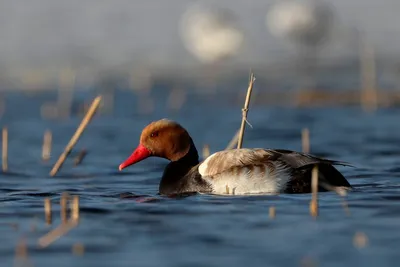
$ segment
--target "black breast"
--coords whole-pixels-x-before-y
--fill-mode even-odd
[[[199,192],[204,193],[208,193],[212,191],[210,185],[203,179],[198,171],[198,165],[192,167],[183,165],[178,162],[171,162],[166,166],[159,188],[159,193],[163,195],[182,194]]]

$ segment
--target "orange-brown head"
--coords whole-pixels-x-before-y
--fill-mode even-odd
[[[163,119],[151,123],[143,129],[140,139],[140,143],[133,153],[119,166],[119,171],[129,166],[145,159],[151,156],[161,157],[173,161],[177,161],[186,155],[189,151],[192,144],[191,138],[186,130],[182,126],[172,120]]]

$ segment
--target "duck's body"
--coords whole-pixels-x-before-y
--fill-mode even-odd
[[[193,192],[197,192],[217,194],[234,194],[238,195],[249,194],[278,193],[307,193],[311,192],[311,171],[315,164],[319,165],[319,178],[321,185],[327,184],[333,186],[350,187],[350,185],[342,175],[332,165],[339,162],[320,159],[312,156],[287,150],[257,149],[236,149],[214,153],[199,164],[194,160],[183,159],[183,161],[177,161],[169,163],[164,172],[159,188],[159,192],[166,195]],[[321,186],[319,191],[324,191],[325,187]],[[187,164],[190,162],[196,165]]]
[[[237,149],[221,151],[213,154],[200,163],[199,156],[192,140],[186,131],[177,123],[167,120],[161,120],[151,124],[144,129],[139,147],[135,151],[120,167],[120,170],[143,159],[150,156],[159,156],[172,160],[165,168],[159,188],[160,194],[166,195],[198,192],[216,194],[234,194],[238,195],[249,194],[292,193],[306,193],[311,192],[311,170],[316,164],[319,168],[319,190],[324,192],[326,187],[335,187],[352,188],[343,176],[333,165],[347,165],[340,162],[322,159],[310,155],[287,150],[258,149]]]

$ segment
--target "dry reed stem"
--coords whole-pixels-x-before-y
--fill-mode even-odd
[[[226,185],[226,194],[230,194],[229,187],[230,186]]]
[[[269,217],[272,219],[274,219],[276,215],[276,211],[274,206],[271,206],[269,209]]]
[[[69,194],[67,193],[63,193],[60,200],[60,214],[62,223],[66,223],[67,221],[67,206],[69,198]]]
[[[26,241],[24,237],[23,239],[21,239],[18,243],[16,247],[16,256],[20,258],[26,258],[27,256],[27,252]]]
[[[361,71],[361,81],[362,85],[361,98],[361,102],[362,106],[365,111],[372,111],[376,110],[378,103],[378,93],[376,87],[377,87],[376,76],[376,65],[375,61],[374,50],[372,46],[361,40],[361,50],[360,48],[361,53],[360,57]]]
[[[33,266],[28,257],[28,251],[25,238],[22,238],[18,243],[15,250],[15,257],[14,266],[17,267],[17,266],[22,267],[29,267]]]
[[[240,128],[233,137],[225,149],[225,150],[229,150],[234,148],[237,145],[240,131]]]
[[[83,160],[87,154],[87,150],[86,149],[82,149],[84,150],[81,150],[77,156],[74,161],[74,165],[76,166],[82,163]]]
[[[329,191],[333,191],[334,192],[340,196],[345,197],[347,194],[348,189],[344,187],[340,186],[333,186],[325,182],[321,181],[319,181],[319,186],[320,186]]]
[[[310,153],[310,143],[309,130],[308,128],[304,128],[302,131],[302,149],[303,153]]]
[[[46,131],[44,134],[43,144],[42,153],[42,157],[43,161],[47,161],[50,159],[51,151],[52,136],[52,132],[50,130],[46,130]]]
[[[73,196],[71,206],[71,219],[74,220],[79,221],[79,210],[80,212],[79,203],[79,196]]]
[[[82,134],[94,115],[99,106],[101,100],[101,96],[97,96],[93,101],[88,111],[74,134],[65,148],[65,149],[54,166],[50,173],[51,176],[54,176],[62,166],[62,165],[79,139]]]
[[[48,246],[54,242],[74,228],[78,225],[78,221],[71,219],[67,221],[67,222],[60,225],[54,229],[43,236],[38,240],[38,243],[40,247],[44,248]]]
[[[312,199],[310,203],[310,212],[313,217],[317,217],[318,215],[318,167],[316,164],[312,170],[312,181],[311,185],[312,191]]]
[[[345,198],[345,197],[347,194],[348,189],[338,186],[333,186],[327,183],[319,181],[319,186],[320,186],[329,191],[332,191],[342,197],[342,205],[345,211],[346,215],[350,216],[350,212],[348,204]]]
[[[50,198],[45,198],[44,203],[45,216],[45,220],[47,225],[51,225],[52,221],[52,217],[51,202]]]
[[[245,102],[244,106],[242,110],[242,121],[239,134],[237,147],[238,149],[242,148],[243,136],[244,136],[245,126],[247,122],[247,115],[249,108],[250,100],[254,82],[255,80],[254,74],[252,72],[250,75],[249,85],[248,88]]]
[[[76,255],[81,256],[84,254],[85,249],[83,244],[79,243],[75,243],[72,247],[72,253]]]
[[[342,201],[342,205],[345,212],[347,216],[350,216],[351,215],[349,207],[347,202],[345,198],[343,198]]]
[[[72,200],[71,206],[72,214],[70,219],[66,220],[67,213],[66,211],[67,201],[69,197],[67,193],[63,193],[61,200],[61,215],[63,219],[61,224],[57,227],[40,238],[38,241],[39,246],[43,248],[48,246],[54,242],[74,228],[79,224],[79,196],[74,196]]]
[[[360,249],[366,247],[368,243],[368,238],[366,234],[362,232],[356,232],[353,239],[353,244],[355,247]]]
[[[210,148],[208,144],[205,144],[203,147],[203,153],[202,151],[203,155],[203,159],[204,159],[210,156]]]
[[[2,168],[3,172],[7,172],[8,170],[8,129],[7,127],[3,127],[2,132]]]

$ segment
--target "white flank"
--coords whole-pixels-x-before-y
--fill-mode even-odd
[[[271,172],[266,165],[265,172],[259,167],[254,167],[251,171],[248,167],[243,167],[239,174],[235,176],[229,171],[224,172],[213,177],[203,177],[203,179],[210,183],[213,189],[213,194],[227,194],[242,195],[251,194],[274,193],[280,193],[286,189],[286,185],[291,178],[287,168],[284,166],[275,166],[275,171]],[[202,171],[207,167],[205,162],[201,165],[205,164]],[[201,175],[200,166],[199,171]]]

